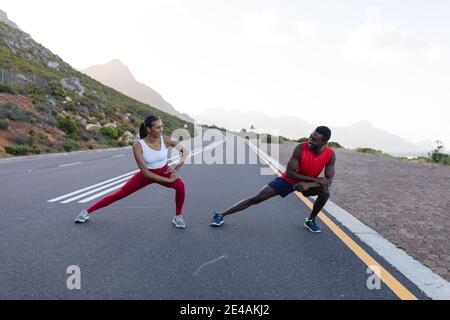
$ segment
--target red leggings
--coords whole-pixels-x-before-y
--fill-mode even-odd
[[[181,178],[171,183],[159,182],[149,178],[145,177],[141,171],[138,171],[133,177],[128,180],[126,184],[122,186],[119,190],[105,197],[87,209],[87,212],[90,214],[95,211],[99,209],[107,206],[121,199],[122,199],[152,183],[157,183],[163,186],[177,190],[175,199],[176,203],[176,215],[181,215],[185,197],[185,188],[184,183]],[[161,176],[168,177],[168,175],[163,173],[167,170],[168,166],[167,165],[162,168],[150,171]]]

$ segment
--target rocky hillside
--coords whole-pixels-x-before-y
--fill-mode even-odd
[[[178,128],[187,127],[192,134],[194,125],[122,94],[75,70],[67,63],[34,40],[27,34],[5,21],[6,14],[0,22],[0,156],[22,155],[76,150],[80,149],[124,146],[132,143],[140,124],[147,115],[155,114],[161,117],[165,125],[165,130],[169,133]]]
[[[19,29],[19,27],[13,22],[8,19],[6,12],[0,10],[0,22],[1,22],[5,23],[11,27],[17,29]]]

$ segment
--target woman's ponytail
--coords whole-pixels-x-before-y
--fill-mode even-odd
[[[147,131],[145,123],[142,123],[140,127],[140,138],[143,139],[147,136]]]

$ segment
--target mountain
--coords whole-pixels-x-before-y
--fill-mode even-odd
[[[234,110],[230,111],[222,108],[216,108],[207,110],[193,117],[200,123],[222,127],[239,132],[243,127],[247,130],[253,125],[257,132],[265,132],[277,129],[280,135],[291,139],[298,139],[302,137],[308,137],[311,132],[319,125],[327,125],[325,124],[312,124],[296,116],[270,116],[258,111],[244,111]],[[417,144],[411,143],[400,137],[383,130],[374,127],[367,121],[363,121],[352,125],[343,127],[337,127],[329,126],[332,131],[332,136],[331,140],[335,141],[348,148],[368,147],[380,150],[396,155],[423,154],[430,151],[433,147],[431,140],[427,140]]]
[[[244,128],[248,131],[253,124],[256,131],[269,132],[267,131],[278,130],[280,135],[289,138],[296,139],[309,134],[313,128],[313,125],[297,117],[285,116],[273,117],[259,111],[251,111],[227,110],[223,108],[213,108],[192,116],[200,123],[210,125],[215,125],[226,128],[233,131],[239,131]]]
[[[15,24],[7,19],[7,15],[2,11],[0,25],[0,156],[19,155],[124,146],[131,144],[145,117],[151,114],[159,115],[164,123],[166,132],[170,134],[173,130],[185,127],[186,121],[129,97],[101,83],[78,71],[42,45],[33,40],[31,36],[17,28]],[[194,130],[192,123],[187,123],[191,136]]]
[[[194,120],[187,115],[180,113],[158,93],[150,87],[137,81],[132,74],[127,66],[120,60],[116,59],[102,65],[92,66],[80,71],[96,80],[118,91],[139,101],[150,105],[158,109],[178,117],[189,122],[194,122]]]
[[[425,154],[430,151],[433,147],[431,140],[426,141],[419,144],[412,143],[396,135],[390,133],[384,130],[373,127],[368,121],[364,121],[345,127],[336,127],[332,128],[333,132],[333,139],[336,141],[341,141],[343,145],[351,148],[364,147],[369,147],[387,152],[394,155]]]
[[[7,14],[6,12],[5,12],[0,9],[0,22],[2,22],[6,24],[15,29],[16,29],[20,30],[18,26],[13,22],[8,19]]]

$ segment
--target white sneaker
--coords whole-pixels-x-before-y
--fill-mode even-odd
[[[90,217],[87,211],[83,209],[78,215],[75,220],[75,223],[80,224],[80,223],[84,223],[88,221]]]
[[[176,228],[184,229],[186,226],[186,225],[182,216],[180,214],[179,216],[175,216],[172,221]]]

